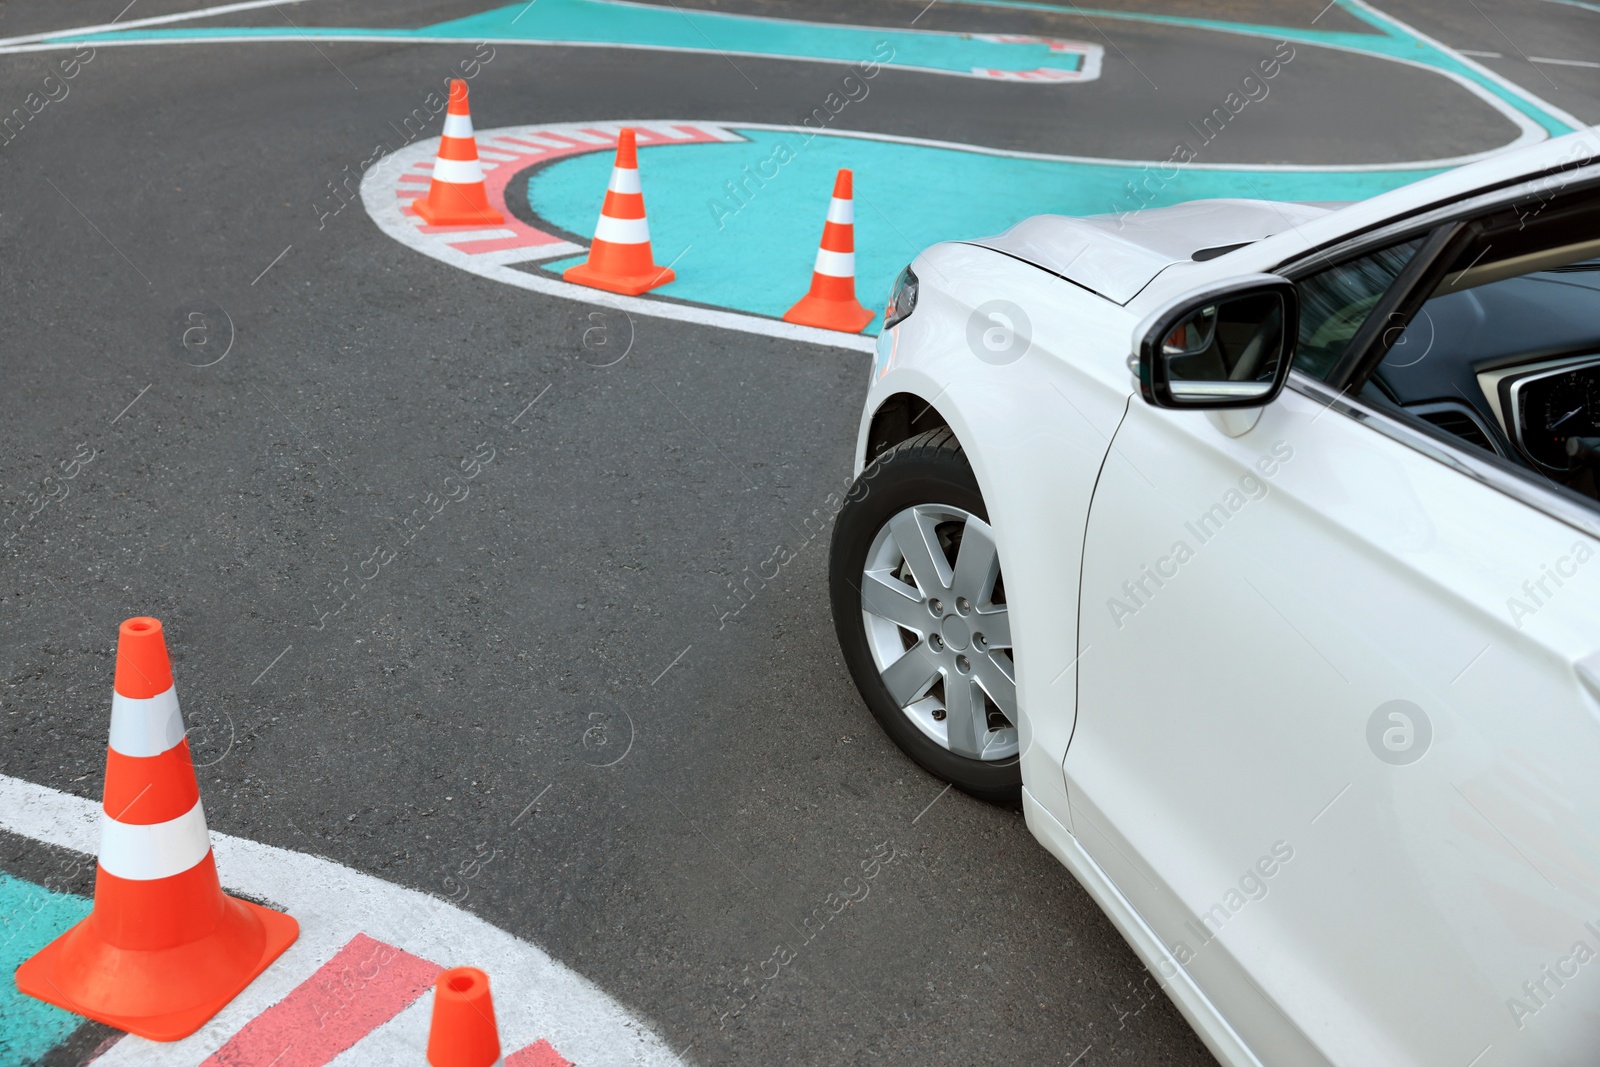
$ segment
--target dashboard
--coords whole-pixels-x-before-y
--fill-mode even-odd
[[[1538,369],[1504,376],[1499,382],[1501,408],[1512,438],[1525,456],[1547,472],[1565,473],[1572,465],[1567,443],[1572,437],[1592,438],[1600,432],[1600,357],[1580,357],[1577,361],[1564,362],[1550,369]]]

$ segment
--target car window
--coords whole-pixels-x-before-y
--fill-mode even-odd
[[[1495,257],[1501,237],[1465,248],[1375,369],[1369,383],[1378,389],[1369,398],[1380,406],[1398,407],[1479,449],[1497,453],[1539,476],[1593,500],[1600,499],[1600,257],[1600,239],[1582,240],[1534,250],[1511,248],[1511,255]]]
[[[1343,263],[1305,278],[1298,283],[1301,304],[1298,345],[1293,369],[1326,381],[1349,342],[1420,246],[1424,238],[1419,237]]]

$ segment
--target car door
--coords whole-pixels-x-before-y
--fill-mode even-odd
[[[1064,762],[1075,834],[1264,1064],[1591,1063],[1600,1003],[1600,707],[1580,665],[1600,647],[1600,570],[1592,520],[1535,506],[1453,449],[1296,374],[1289,390],[1255,416],[1158,408],[1135,398],[1115,437],[1092,504],[1084,550],[1077,726]],[[1341,265],[1374,291],[1365,309],[1391,307],[1424,239]],[[1330,370],[1325,320],[1305,365]]]

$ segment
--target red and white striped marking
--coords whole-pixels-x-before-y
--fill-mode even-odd
[[[997,80],[1030,83],[1060,83],[1096,80],[1100,77],[1103,63],[1104,50],[1102,46],[1094,43],[1054,38],[1021,35],[993,34],[973,34],[974,39],[1003,44],[1045,44],[1053,53],[1075,53],[1081,57],[1078,68],[1074,70],[1050,67],[1043,67],[1025,71],[975,67],[971,69],[974,76]]]
[[[299,940],[195,1035],[170,1044],[124,1036],[93,1062],[99,1067],[381,1067],[424,1062],[433,977],[444,967],[471,964],[490,973],[506,1067],[591,1067],[677,1064],[681,1062],[650,1024],[538,948],[435,897],[388,883],[321,858],[215,833],[210,838],[225,887],[281,906],[301,922]],[[0,774],[0,828],[34,840],[85,853],[93,852],[101,814],[97,803]],[[140,730],[165,715],[147,702]]]
[[[746,141],[742,135],[723,125],[700,121],[644,121],[540,124],[478,131],[476,137],[489,205],[506,216],[503,225],[476,230],[428,226],[409,209],[410,202],[426,193],[431,178],[439,139],[417,142],[389,155],[366,172],[360,189],[363,205],[381,230],[401,243],[421,253],[483,277],[528,290],[628,312],[866,352],[871,351],[871,340],[733,311],[674,303],[643,296],[625,296],[571,283],[549,275],[516,269],[512,265],[583,253],[583,247],[517,219],[506,207],[506,191],[511,179],[531,166],[582,153],[615,151],[621,128],[634,127],[640,148],[666,144],[705,144]]]
[[[621,124],[554,124],[483,131],[477,135],[479,160],[473,165],[481,169],[490,206],[505,216],[503,225],[476,230],[428,226],[410,209],[409,202],[426,193],[439,163],[433,158],[437,140],[413,144],[387,157],[369,172],[362,186],[363,200],[379,225],[395,237],[393,212],[376,212],[367,192],[371,184],[376,195],[386,184],[397,201],[400,217],[410,223],[415,235],[437,239],[420,243],[406,242],[437,258],[454,261],[444,250],[465,253],[475,264],[495,266],[559,257],[583,251],[582,247],[519,220],[506,207],[506,190],[511,178],[527,168],[571,155],[615,149]],[[636,126],[640,146],[668,143],[687,144],[744,140],[737,135],[707,124],[644,123]]]

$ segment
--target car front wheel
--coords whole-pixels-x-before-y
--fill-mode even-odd
[[[895,743],[922,767],[969,793],[993,801],[1014,801],[1020,797],[1019,732],[1011,627],[993,529],[971,468],[952,432],[938,428],[903,442],[874,459],[854,485],[835,525],[830,554],[830,590],[835,626],[846,663],[866,704]]]

